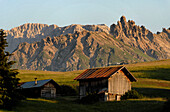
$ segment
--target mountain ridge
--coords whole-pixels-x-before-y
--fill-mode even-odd
[[[110,33],[116,38],[126,44],[134,47],[139,49],[148,55],[154,58],[159,59],[165,59],[169,57],[170,57],[170,30],[164,28],[162,32],[158,34],[154,34],[143,26],[141,26],[141,27],[134,24],[136,23],[132,20],[130,20],[127,22],[125,17],[123,16],[119,19],[121,20],[117,22],[117,26],[116,24],[112,24],[110,27]],[[156,52],[159,55],[155,55]],[[161,45],[165,43],[167,44],[163,45]]]
[[[42,41],[40,40],[48,36],[52,37],[62,35],[62,34],[65,35],[69,33],[75,33],[77,31],[81,31],[85,30],[90,31],[97,31],[109,33],[109,27],[104,24],[98,25],[86,25],[74,24],[62,27],[58,27],[58,26],[54,24],[52,25],[43,24],[35,23],[28,23],[21,25],[18,27],[12,28],[11,30],[7,30],[6,32],[8,36],[7,37],[7,41],[9,44],[8,48],[6,48],[7,51],[12,52],[20,43],[25,42],[31,43],[33,42]]]
[[[9,59],[17,61],[17,62],[13,68],[36,70],[65,71],[79,70],[89,68],[108,66],[123,63],[132,63],[148,61],[164,59],[170,59],[170,29],[163,29],[163,31],[156,34],[154,34],[143,26],[137,26],[133,20],[127,20],[123,15],[116,24],[111,24],[110,28],[103,24],[101,25],[84,25],[74,24],[67,26],[63,27],[59,27],[56,25],[51,25],[31,24],[33,25],[28,24],[12,29],[13,33],[9,32],[7,33],[12,35],[7,37],[7,38],[8,42],[13,42],[17,41],[18,46],[13,52],[14,55]],[[10,40],[8,38],[13,38]]]
[[[132,48],[121,43],[114,39],[111,35],[104,32],[103,32],[81,31],[83,32],[77,32],[73,34],[62,35],[58,37],[54,37],[53,40],[51,37],[47,37],[39,42],[36,42],[31,44],[27,43],[23,43],[18,46],[17,50],[14,51],[11,60],[14,60],[18,62],[15,66],[17,66],[21,69],[41,70],[58,71],[66,71],[79,70],[87,68],[91,68],[99,66],[105,66],[109,64],[113,64],[117,62],[124,61],[127,63],[131,63],[135,60],[138,62],[142,61],[141,60],[145,61],[149,61],[154,60],[141,52],[137,53],[134,48]],[[124,59],[128,59],[129,60],[124,60]]]

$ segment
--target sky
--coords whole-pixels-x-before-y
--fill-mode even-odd
[[[170,28],[170,0],[0,0],[0,25],[0,29],[9,30],[12,28],[19,26],[26,23],[38,23],[47,24],[52,25],[50,24],[55,24],[61,27],[66,26],[72,24],[84,24],[82,25],[91,24],[105,24],[110,27],[111,24],[116,23],[120,18],[123,14],[127,20],[134,20],[137,25],[144,25],[146,28],[155,33],[158,31],[162,31],[162,28]]]

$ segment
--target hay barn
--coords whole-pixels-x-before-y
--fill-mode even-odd
[[[126,67],[122,66],[118,67],[112,67],[100,68],[88,69],[86,70],[74,79],[75,80],[79,81],[79,91],[80,99],[88,94],[93,93],[97,93],[101,95],[101,100],[106,101],[120,100],[121,96],[125,94],[128,90],[131,90],[131,82],[137,81],[133,75],[128,71]]]
[[[19,88],[19,90],[21,93],[27,97],[38,97],[51,98],[55,98],[57,93],[58,90],[59,92],[60,87],[55,81],[51,79],[44,80],[40,80],[38,81],[35,77],[35,81],[28,82],[22,83],[21,84]]]

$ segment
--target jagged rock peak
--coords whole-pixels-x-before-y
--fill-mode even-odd
[[[108,26],[105,24],[96,24],[102,26]]]
[[[158,33],[154,35],[152,32],[145,28],[146,27],[142,25],[142,26],[135,25],[135,22],[132,20],[130,20],[127,22],[125,17],[123,16],[119,19],[121,20],[117,22],[117,26],[116,24],[112,24],[110,27],[110,34],[114,35],[113,36],[127,45],[132,46],[136,48],[141,50],[144,54],[145,53],[150,56],[157,59],[161,59],[168,58],[169,56],[169,46],[170,30],[163,28],[162,31],[163,29],[162,33],[158,32]],[[163,43],[166,43],[166,45],[163,45]],[[164,51],[162,50],[160,49],[164,49]],[[163,37],[165,38],[162,38]]]
[[[120,22],[122,23],[125,23],[126,22],[126,18],[127,17],[123,16],[120,18]]]
[[[168,33],[168,29],[164,28],[162,28],[162,32],[167,33]]]
[[[131,25],[135,25],[135,21],[131,20],[128,20],[128,23]]]
[[[170,39],[170,28],[165,29],[167,28],[162,28],[162,32],[168,34],[169,36]]]
[[[30,29],[36,27],[45,27],[50,26],[46,24],[34,23],[26,23],[24,24],[23,24],[17,27],[11,29],[10,31],[13,31],[21,29],[23,30],[26,29]]]
[[[120,21],[117,21],[117,26],[116,24],[112,24],[110,27],[110,33],[116,37],[117,39],[120,33],[125,33],[123,34],[127,37],[131,36],[132,37],[137,36],[142,34],[138,34],[142,31],[142,32],[145,36],[147,32],[148,32],[152,33],[150,31],[145,28],[146,27],[142,25],[141,27],[136,25],[135,26],[135,21],[131,20],[128,20],[128,23],[125,16],[122,16],[120,19]]]

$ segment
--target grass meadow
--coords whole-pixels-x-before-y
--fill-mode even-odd
[[[151,62],[138,63],[134,64],[125,65],[130,72],[136,77],[138,81],[133,83],[132,84],[132,89],[134,89],[145,96],[144,98],[140,99],[134,99],[123,101],[101,102],[100,102],[93,104],[86,105],[80,104],[76,102],[77,96],[67,96],[63,97],[61,96],[54,99],[32,98],[27,98],[27,100],[24,100],[16,106],[13,110],[13,112],[69,112],[81,112],[79,111],[86,112],[108,112],[112,111],[123,112],[161,112],[165,101],[167,97],[170,97],[170,59],[166,60],[163,60]],[[40,80],[45,79],[52,79],[56,81],[59,85],[68,85],[73,87],[78,86],[78,82],[74,80],[73,79],[81,73],[83,72],[83,70],[67,72],[62,72],[42,71],[41,71],[19,70],[20,74],[17,76],[21,79],[20,82],[34,81],[35,76],[36,77]],[[4,110],[0,110],[0,112],[8,112]]]

